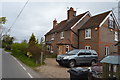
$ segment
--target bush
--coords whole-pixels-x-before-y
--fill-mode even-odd
[[[35,61],[33,59],[26,56],[27,52],[28,44],[26,43],[15,43],[13,44],[12,45],[12,55],[19,59],[20,61],[27,65],[31,67],[35,67],[41,65],[39,64],[35,64]]]
[[[27,50],[28,44],[26,43],[16,43],[12,44],[12,53],[15,54],[24,54],[24,56],[27,52]]]

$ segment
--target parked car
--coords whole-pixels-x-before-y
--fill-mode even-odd
[[[78,65],[82,63],[90,63],[91,65],[95,64],[98,60],[98,56],[96,51],[94,50],[79,49],[78,49],[75,49],[65,54],[58,55],[56,59],[57,62],[61,65],[68,65],[70,67],[75,67],[73,66]]]

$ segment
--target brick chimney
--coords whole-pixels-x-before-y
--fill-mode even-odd
[[[57,24],[57,20],[55,20],[57,19],[53,20],[53,27],[54,29]]]
[[[67,18],[68,20],[71,19],[76,16],[76,11],[74,11],[74,8],[70,7],[70,8],[67,12]]]

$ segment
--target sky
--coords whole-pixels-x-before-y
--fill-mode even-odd
[[[15,41],[20,42],[25,39],[28,41],[32,33],[34,33],[37,39],[38,37],[39,41],[42,36],[43,38],[45,34],[51,29],[52,29],[53,25],[52,24],[54,19],[56,18],[58,23],[63,20],[67,19],[67,11],[69,7],[73,7],[77,12],[77,15],[83,13],[87,11],[91,11],[90,12],[93,17],[94,15],[102,13],[108,11],[113,9],[111,8],[114,8],[114,12],[117,17],[117,8],[118,2],[116,1],[111,0],[104,2],[98,2],[94,0],[92,2],[84,1],[86,2],[74,1],[63,1],[57,2],[53,0],[54,1],[49,2],[45,0],[44,2],[42,1],[37,1],[39,0],[33,1],[34,0],[29,0],[28,4],[27,5],[24,9],[23,11],[16,22],[11,29],[9,33],[11,36],[15,37]],[[7,21],[5,25],[3,25],[7,30],[13,23],[15,19],[24,5],[27,0],[26,0],[19,2],[14,0],[8,1],[7,0],[1,3],[0,1],[0,7],[2,4],[2,8],[0,8],[0,16],[5,16],[7,19]]]

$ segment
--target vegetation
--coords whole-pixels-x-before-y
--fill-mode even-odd
[[[28,45],[29,44],[22,42],[24,43],[13,43],[12,46],[12,50],[11,51],[13,56],[14,56],[24,63],[25,64],[31,67],[35,67],[41,65],[39,64],[35,64],[34,60],[33,59],[28,57],[29,56],[26,56]]]
[[[2,41],[2,48],[5,48],[5,50],[11,50],[11,46],[14,40],[14,38],[9,35],[4,35]]]
[[[44,53],[45,51],[43,47],[45,46],[43,45],[43,41],[41,37],[41,43],[40,44],[38,44],[38,40],[37,41],[33,33],[30,38],[30,36],[29,43],[28,43],[28,52],[32,54],[32,57],[34,59],[36,64],[40,64],[40,63],[42,64],[41,61],[43,62],[44,61],[45,57],[41,54]],[[41,59],[43,59],[41,60]],[[42,58],[41,58],[42,57]]]
[[[0,17],[0,22],[1,24],[5,24],[7,20],[6,21],[6,17]]]
[[[36,39],[34,34],[32,34],[30,38],[28,44],[26,40],[23,40],[22,43],[13,43],[14,38],[9,36],[9,35],[4,36],[2,41],[3,43],[3,49],[4,47],[6,51],[11,51],[13,56],[14,56],[24,63],[25,64],[31,67],[35,67],[40,65],[43,64],[44,64],[45,57],[46,58],[54,58],[57,56],[54,54],[50,54],[47,50],[47,48],[44,42],[44,38],[42,37],[40,41],[40,44],[38,40],[39,39]]]

